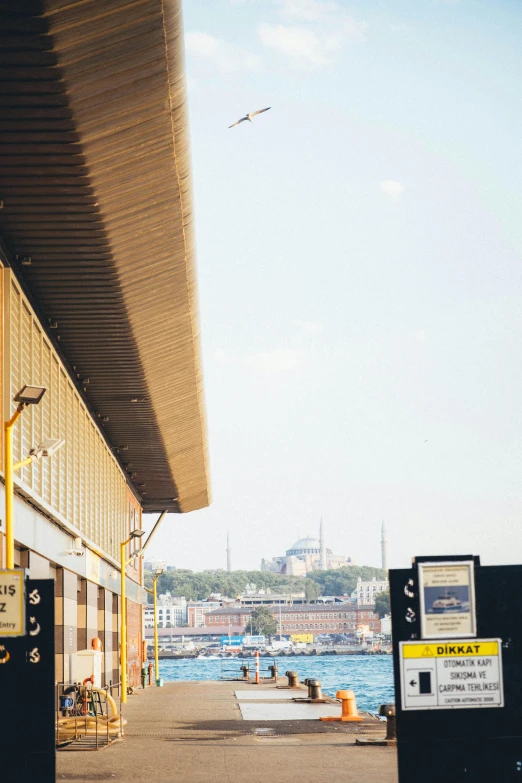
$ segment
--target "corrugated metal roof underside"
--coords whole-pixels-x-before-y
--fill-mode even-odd
[[[197,324],[190,168],[184,85],[180,2],[176,0],[49,2],[19,2],[10,10],[0,9],[0,200],[0,230],[13,256],[19,256],[13,263],[33,297],[40,313],[57,327],[51,332],[81,381],[88,378],[85,395],[100,419],[112,445],[126,449],[119,454],[147,510],[191,511],[209,503],[206,442]]]

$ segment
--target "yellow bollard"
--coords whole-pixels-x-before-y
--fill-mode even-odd
[[[336,698],[340,700],[342,705],[342,714],[338,717],[334,716],[322,717],[319,720],[324,721],[360,722],[363,720],[358,714],[358,713],[354,691],[349,690],[336,691]]]

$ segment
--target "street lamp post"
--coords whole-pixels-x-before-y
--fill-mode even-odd
[[[14,542],[13,519],[14,490],[12,452],[12,434],[14,425],[20,416],[25,406],[19,405],[17,409],[9,421],[5,423],[4,438],[4,456],[5,488],[6,546],[6,565],[7,569],[14,569]]]
[[[153,580],[153,595],[154,617],[154,647],[155,669],[155,679],[156,685],[158,688],[162,684],[159,675],[159,664],[158,641],[158,628],[157,605],[157,580],[162,573],[164,569],[155,569]]]
[[[121,699],[122,703],[126,703],[127,699],[127,636],[126,613],[126,585],[125,581],[126,575],[126,566],[139,552],[135,552],[129,559],[126,559],[125,548],[134,538],[139,538],[144,535],[145,530],[135,530],[130,533],[130,537],[120,544],[121,591],[121,609],[120,616],[121,620],[120,629],[120,646],[121,652],[120,656],[121,668]]]
[[[50,456],[65,443],[62,439],[47,439],[35,448],[31,449],[29,456],[19,462],[13,464],[13,432],[14,426],[26,407],[30,405],[38,404],[41,400],[46,391],[45,387],[25,385],[14,397],[14,401],[18,403],[17,409],[12,416],[4,425],[4,465],[5,487],[6,569],[14,569],[14,522],[13,518],[14,500],[14,472],[44,457]]]

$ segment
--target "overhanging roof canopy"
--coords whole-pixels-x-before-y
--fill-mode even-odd
[[[0,232],[10,254],[11,262],[68,362],[110,441],[116,447],[146,510],[190,511],[209,505],[207,460],[194,269],[194,245],[180,0],[41,0],[21,0],[0,8],[0,201]]]

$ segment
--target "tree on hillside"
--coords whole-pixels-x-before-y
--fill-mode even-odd
[[[314,571],[306,577],[316,582],[321,586],[321,595],[350,595],[355,588],[359,577],[364,581],[369,581],[374,577],[377,579],[385,579],[388,573],[383,569],[376,568],[365,566],[348,566],[338,569],[322,571]]]
[[[234,598],[245,591],[247,585],[254,583],[258,589],[264,589],[275,593],[304,592],[305,586],[305,578],[258,571],[238,571],[228,572],[221,570],[210,570],[197,572],[181,569],[174,571],[166,572],[159,577],[157,586],[159,595],[168,591],[174,596],[183,596],[188,600],[204,600],[212,593],[218,593],[225,597]],[[145,571],[146,580],[149,572]]]
[[[306,578],[305,583],[305,599],[307,603],[314,601],[321,595],[321,585],[311,579]]]
[[[223,596],[233,598],[244,592],[248,584],[254,584],[259,588],[275,593],[306,592],[308,600],[314,600],[313,596],[317,588],[313,588],[307,583],[312,582],[320,587],[318,595],[338,595],[351,594],[355,587],[359,576],[364,580],[371,580],[373,576],[379,579],[386,578],[386,571],[370,567],[348,566],[340,569],[325,571],[313,571],[306,578],[259,571],[239,571],[227,572],[223,570],[209,570],[198,572],[182,569],[165,572],[159,577],[157,584],[158,594],[169,592],[174,596],[183,596],[188,600],[204,600],[212,593],[219,593]],[[145,585],[150,588],[152,581],[152,572],[145,570]],[[149,603],[153,597],[149,595]]]
[[[274,635],[277,631],[277,623],[269,609],[263,606],[258,606],[253,611],[250,620],[247,625],[247,630],[251,629],[251,633],[255,635],[260,634],[267,636]]]
[[[152,579],[153,579],[151,571],[145,569],[144,572],[144,586],[150,590],[151,588],[152,590]],[[152,596],[150,596],[149,604],[150,603],[152,603]]]
[[[379,617],[381,619],[386,615],[390,614],[390,596],[389,591],[385,592],[381,592],[376,594],[375,599],[375,612]]]

